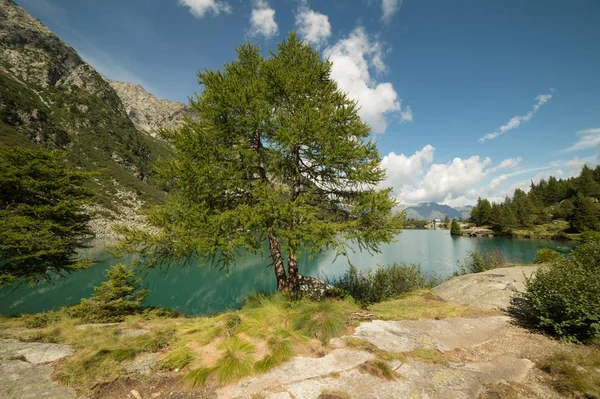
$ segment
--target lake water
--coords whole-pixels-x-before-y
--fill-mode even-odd
[[[331,252],[325,252],[311,259],[301,258],[299,264],[301,274],[325,279],[340,275],[348,269],[350,262],[358,268],[365,271],[376,267],[397,262],[418,263],[426,274],[447,277],[457,268],[457,263],[464,260],[468,250],[485,250],[499,248],[516,261],[530,264],[539,248],[548,247],[567,254],[574,243],[546,240],[494,238],[451,237],[448,230],[406,230],[397,236],[396,242],[382,246],[380,253],[371,254],[364,252],[350,253],[349,258],[337,257]],[[144,283],[151,291],[146,301],[147,305],[168,307],[184,313],[194,315],[198,314],[207,315],[238,307],[243,298],[253,292],[272,292],[275,288],[275,278],[268,258],[256,254],[241,257],[229,274],[206,266],[194,265],[184,268],[172,267],[169,271],[156,269],[150,271]],[[108,241],[94,240],[91,247],[82,251],[82,255],[96,260],[97,264],[91,268],[43,283],[34,287],[24,286],[0,290],[0,313],[13,315],[51,310],[79,302],[81,298],[90,297],[93,293],[93,287],[99,285],[104,279],[105,269],[118,262],[105,251]]]

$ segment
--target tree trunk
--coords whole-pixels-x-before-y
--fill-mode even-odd
[[[288,267],[287,286],[287,290],[291,293],[295,294],[299,292],[299,282],[298,269],[297,256],[295,247],[290,245],[288,257]]]
[[[269,236],[269,245],[271,257],[273,261],[273,266],[277,281],[277,291],[281,291],[287,289],[287,279],[285,269],[281,252],[280,244],[277,238],[274,234],[270,233]]]

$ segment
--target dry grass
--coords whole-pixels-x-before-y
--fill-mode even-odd
[[[401,296],[395,299],[376,304],[371,307],[370,312],[379,318],[385,320],[408,320],[431,319],[441,319],[461,317],[478,317],[501,314],[497,311],[471,308],[447,302],[429,290],[420,289]]]
[[[358,371],[366,374],[370,374],[384,380],[393,381],[402,377],[393,370],[392,370],[388,362],[383,360],[378,359],[374,359],[363,363],[358,366]]]
[[[600,347],[589,346],[579,353],[560,352],[553,355],[539,364],[539,368],[551,375],[553,387],[560,393],[577,397],[592,398],[600,398]]]

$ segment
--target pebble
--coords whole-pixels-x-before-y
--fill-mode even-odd
[[[142,397],[140,393],[136,390],[131,390],[131,393],[135,399],[142,399]]]

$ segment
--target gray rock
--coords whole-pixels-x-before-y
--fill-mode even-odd
[[[51,381],[51,375],[53,371],[52,366],[48,365],[34,364],[19,360],[10,360],[2,359],[0,362],[0,398],[7,399],[76,399],[77,395],[73,389],[56,383]]]
[[[69,346],[49,343],[30,343],[11,340],[0,340],[0,359],[4,360],[17,359],[23,359],[27,362],[35,365],[49,363],[53,362],[64,357],[69,356],[73,353],[73,348]]]
[[[383,350],[391,352],[404,352],[411,351],[417,348],[436,349],[442,351],[446,351],[457,348],[467,348],[482,344],[507,330],[509,318],[504,316],[493,316],[476,319],[470,319],[460,318],[440,320],[421,320],[389,321],[377,320],[359,325],[355,330],[354,337],[366,340]]]
[[[516,293],[525,291],[525,280],[533,274],[540,266],[517,266],[513,267],[501,268],[485,272],[465,275],[455,278],[443,283],[432,290],[443,299],[449,301],[462,305],[478,308],[498,309],[503,310],[508,308],[511,299]]]

